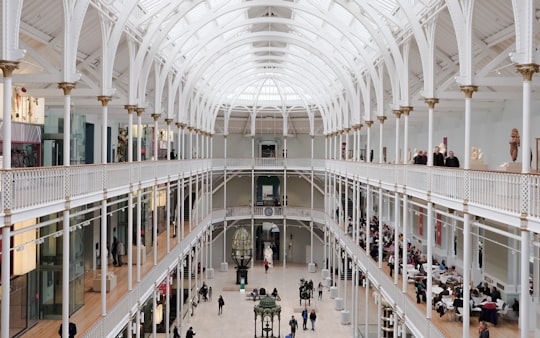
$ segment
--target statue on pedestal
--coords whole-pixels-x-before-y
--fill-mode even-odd
[[[509,143],[510,145],[510,154],[513,162],[515,162],[517,158],[518,154],[518,148],[520,145],[520,137],[519,132],[517,128],[513,128],[511,134],[511,139]]]

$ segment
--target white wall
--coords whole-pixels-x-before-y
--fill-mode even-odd
[[[227,136],[227,157],[232,158],[251,158],[251,137],[246,137],[240,134],[231,134]],[[311,158],[311,135],[302,134],[293,137],[289,136],[287,140],[288,157],[293,158]],[[258,148],[260,141],[275,141],[277,144],[277,157],[281,159],[284,141],[282,136],[278,136],[270,134],[256,135],[255,140],[255,157],[260,157]],[[213,154],[214,158],[224,158],[224,135],[215,135],[213,138]],[[324,153],[325,137],[321,135],[314,138],[314,158],[319,159],[324,157]]]

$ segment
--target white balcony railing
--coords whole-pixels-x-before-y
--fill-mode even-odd
[[[235,170],[267,169],[282,170],[284,165],[292,169],[309,171],[313,168],[319,176],[326,170],[339,175],[358,178],[377,186],[382,183],[386,189],[405,188],[409,191],[424,194],[428,192],[433,196],[455,202],[468,204],[519,218],[526,214],[530,219],[540,223],[540,176],[535,174],[525,174],[490,171],[477,171],[410,165],[369,164],[360,162],[304,159],[281,159],[277,158],[253,160],[249,158],[235,159],[228,158],[211,160],[155,161],[62,167],[48,167],[0,170],[1,187],[0,217],[8,211],[13,215],[46,205],[60,205],[66,201],[74,201],[107,192],[109,197],[115,193],[119,194],[128,192],[132,183],[135,189],[152,186],[156,181],[164,182],[170,179],[177,179],[210,170],[221,170],[225,168]],[[279,209],[272,209],[279,215]]]

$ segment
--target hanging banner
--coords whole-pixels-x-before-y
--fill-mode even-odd
[[[436,224],[436,228],[435,241],[438,246],[441,246],[442,240],[442,229],[441,214],[437,214],[436,219],[437,219]]]

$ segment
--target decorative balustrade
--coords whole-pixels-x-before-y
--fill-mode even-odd
[[[234,170],[251,170],[254,164],[258,169],[267,168],[280,168],[285,163],[294,165],[295,169],[309,171],[312,167],[319,173],[326,170],[342,176],[356,177],[362,181],[378,186],[381,181],[389,190],[391,186],[406,187],[407,191],[420,195],[430,194],[459,203],[466,202],[470,205],[486,208],[519,218],[525,213],[533,221],[540,221],[540,175],[490,171],[480,171],[442,168],[412,165],[371,164],[360,162],[325,160],[268,158],[268,159],[229,159],[210,160],[154,161],[61,167],[47,167],[0,170],[1,188],[0,210],[14,214],[23,210],[28,210],[49,204],[58,204],[106,192],[110,194],[116,190],[118,194],[128,192],[130,184],[134,184],[136,188],[152,186],[156,181],[163,182],[189,176],[209,170],[220,170],[222,165]],[[280,216],[280,209],[273,208],[273,215]],[[257,215],[264,214],[264,209],[254,211]]]

